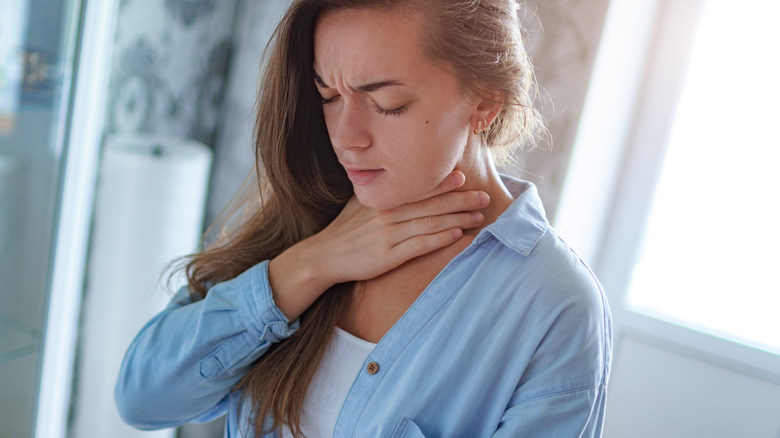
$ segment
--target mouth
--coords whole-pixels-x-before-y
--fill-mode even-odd
[[[345,165],[345,169],[351,182],[358,185],[367,185],[374,181],[380,174],[384,172],[384,169],[365,169],[353,167],[346,167]]]

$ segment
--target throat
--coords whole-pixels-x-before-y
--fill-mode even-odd
[[[337,324],[340,328],[360,338],[377,344],[385,334],[412,305],[450,261],[473,241],[474,236],[466,235],[450,246],[426,255],[410,260],[397,268],[373,279],[356,283],[351,291],[353,295],[349,305]]]

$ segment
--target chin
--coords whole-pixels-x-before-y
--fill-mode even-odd
[[[361,204],[372,209],[379,210],[389,210],[398,206],[402,204],[401,202],[393,202],[386,199],[378,199],[374,197],[368,197],[357,195],[357,199],[359,200]]]
[[[411,200],[398,199],[399,193],[394,193],[391,195],[368,189],[364,187],[355,187],[354,190],[355,195],[360,203],[365,206],[377,210],[388,210],[408,202],[411,202]]]

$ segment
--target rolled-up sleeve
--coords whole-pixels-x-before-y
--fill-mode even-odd
[[[153,429],[178,426],[188,422],[208,421],[226,413],[229,393],[240,379],[248,372],[252,364],[266,352],[272,344],[288,338],[299,328],[299,319],[291,323],[274,303],[268,279],[268,262],[264,261],[231,280],[213,286],[204,299],[192,303],[187,287],[178,291],[168,306],[145,325],[130,345],[122,363],[114,391],[116,404],[122,419],[138,429]]]

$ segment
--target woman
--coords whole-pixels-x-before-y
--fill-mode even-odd
[[[540,125],[530,102],[531,68],[521,44],[515,6],[510,0],[297,0],[279,26],[262,84],[256,123],[257,175],[265,202],[222,241],[194,257],[188,266],[189,288],[181,289],[171,304],[144,327],[128,349],[116,386],[116,402],[125,421],[139,428],[159,428],[212,419],[227,413],[226,436],[445,437],[525,436],[597,436],[601,433],[611,352],[610,316],[603,292],[591,272],[549,226],[533,185],[498,174],[492,159],[501,146],[531,142]]]

